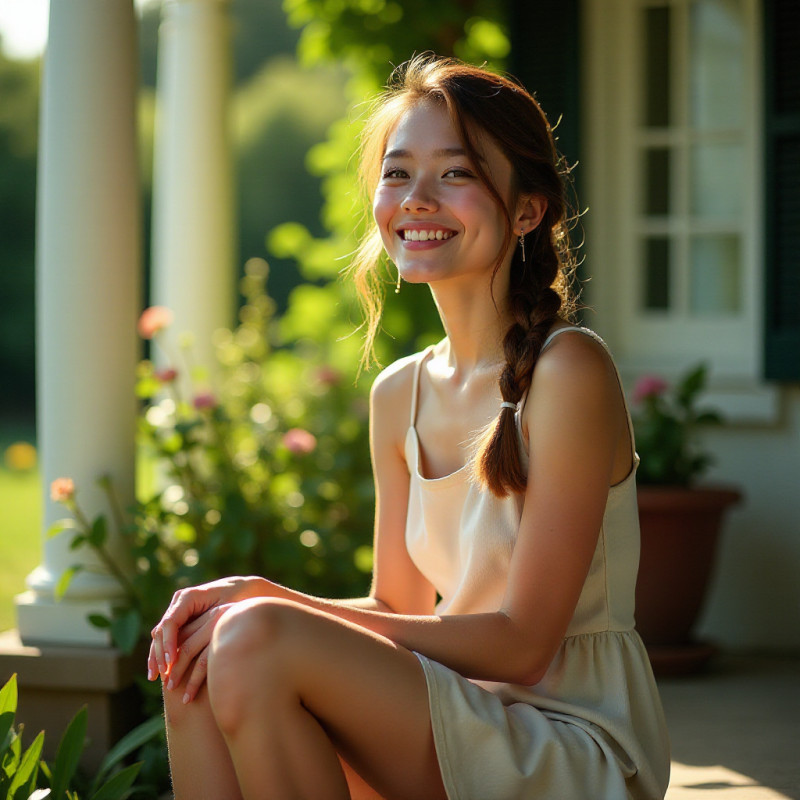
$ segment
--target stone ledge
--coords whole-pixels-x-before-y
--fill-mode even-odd
[[[57,645],[22,645],[17,630],[0,632],[0,685],[4,684],[12,674],[17,673],[19,696],[17,722],[24,724],[27,732],[24,736],[26,744],[41,730],[46,732],[43,756],[52,761],[61,737],[69,722],[82,705],[87,707],[87,745],[80,764],[90,774],[96,770],[111,746],[142,720],[140,696],[134,684],[135,677],[144,673],[145,653],[125,655],[115,648]]]

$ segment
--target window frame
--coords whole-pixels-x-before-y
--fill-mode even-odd
[[[584,206],[589,209],[585,218],[587,271],[592,277],[584,296],[591,311],[586,320],[606,338],[615,353],[624,378],[630,382],[643,373],[658,373],[670,380],[702,359],[711,367],[710,394],[716,404],[733,419],[760,422],[774,421],[778,409],[774,390],[760,382],[763,366],[764,220],[764,194],[761,0],[742,0],[746,39],[745,72],[746,111],[742,133],[746,149],[743,178],[746,198],[741,221],[741,313],[734,318],[702,317],[692,320],[672,313],[636,315],[639,292],[639,222],[637,211],[645,158],[639,158],[637,105],[642,89],[640,10],[646,6],[663,5],[665,0],[583,0],[582,137]],[[666,0],[688,13],[689,0]],[[689,64],[688,47],[678,54],[687,68]],[[673,76],[686,81],[687,73],[673,67]],[[666,217],[666,225],[682,225],[681,219]],[[688,187],[678,185],[677,191],[687,193]]]

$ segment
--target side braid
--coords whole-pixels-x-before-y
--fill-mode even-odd
[[[523,264],[521,257],[516,257],[512,267],[509,307],[513,320],[502,342],[506,361],[499,378],[499,386],[503,400],[517,404],[525,397],[530,387],[535,366],[547,336],[562,310],[562,296],[553,288],[561,271],[561,260],[552,235],[547,235],[547,213],[535,236],[533,251]],[[499,497],[524,491],[527,481],[518,442],[514,410],[504,407],[495,421],[480,440],[475,461],[477,479]],[[554,234],[559,227],[558,221],[552,229]]]

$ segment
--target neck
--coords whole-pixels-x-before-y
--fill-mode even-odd
[[[508,272],[501,269],[493,282],[488,278],[486,282],[458,281],[429,284],[437,306],[449,344],[448,359],[455,375],[465,376],[477,370],[501,363],[504,359],[502,342],[511,321],[507,308],[508,282]]]

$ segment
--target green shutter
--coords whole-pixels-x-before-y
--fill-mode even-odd
[[[511,49],[509,72],[520,80],[529,91],[533,92],[553,125],[561,118],[556,131],[558,149],[571,164],[578,160],[579,124],[579,48],[580,44],[579,25],[580,17],[578,0],[512,0],[510,9]]]
[[[800,4],[795,0],[764,0],[765,108],[764,132],[765,137],[766,213],[765,237],[766,245],[765,376],[768,380],[791,381],[800,379],[800,45]]]

